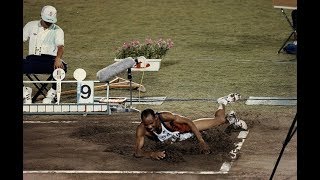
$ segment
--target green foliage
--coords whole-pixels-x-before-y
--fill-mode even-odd
[[[131,57],[135,58],[140,56],[144,56],[148,59],[162,59],[173,46],[173,42],[171,39],[163,40],[161,37],[160,39],[155,41],[149,38],[147,40],[146,38],[144,43],[140,43],[140,41],[137,41],[125,42],[121,47],[117,48],[116,53],[116,59],[123,59],[127,57]]]

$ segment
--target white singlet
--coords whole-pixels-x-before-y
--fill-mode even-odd
[[[153,132],[158,138],[161,142],[163,142],[167,140],[171,140],[173,142],[178,141],[182,141],[187,139],[193,136],[194,134],[190,132],[185,133],[181,133],[177,131],[172,132],[165,128],[165,127],[161,121],[161,125],[162,129],[161,133],[157,134],[154,130]]]

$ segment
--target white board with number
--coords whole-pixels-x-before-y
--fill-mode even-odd
[[[77,103],[80,104],[93,103],[94,101],[94,82],[92,81],[79,81],[77,84]]]

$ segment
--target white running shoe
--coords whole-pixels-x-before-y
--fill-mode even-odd
[[[226,120],[228,120],[230,125],[232,125],[234,129],[238,129],[247,130],[247,125],[244,121],[237,118],[235,113],[236,112],[232,111],[230,113],[226,115]]]
[[[227,96],[221,97],[217,99],[217,101],[219,104],[223,104],[226,105],[230,103],[234,103],[234,102],[239,100],[241,97],[241,95],[237,93],[232,93]]]
[[[43,103],[45,104],[48,104],[55,103],[56,99],[55,100],[56,94],[56,90],[55,90],[51,88],[47,93],[46,98],[43,99]]]
[[[32,88],[23,86],[23,103],[26,104],[32,104]]]

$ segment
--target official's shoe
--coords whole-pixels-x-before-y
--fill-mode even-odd
[[[43,99],[43,103],[45,104],[49,104],[57,102],[56,101],[56,90],[55,90],[51,88],[47,93],[46,98]]]
[[[28,87],[25,87],[24,85],[23,90],[23,103],[26,104],[32,104],[32,88]]]

